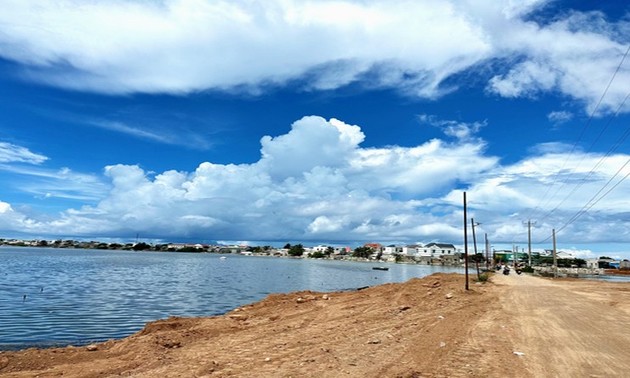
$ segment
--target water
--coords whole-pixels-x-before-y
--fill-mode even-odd
[[[462,271],[457,268],[388,264],[390,271],[375,271],[371,269],[378,264],[304,259],[291,259],[229,255],[224,260],[215,254],[202,254],[25,248],[1,247],[0,252],[0,350],[53,345],[82,344],[127,336],[141,329],[147,322],[172,316],[208,316],[222,314],[236,307],[263,299],[267,294],[303,290],[326,291],[346,290],[390,282],[400,282],[442,271]]]
[[[595,275],[591,276],[588,276],[584,278],[603,281],[614,282],[629,282],[630,284],[630,276],[616,275]]]

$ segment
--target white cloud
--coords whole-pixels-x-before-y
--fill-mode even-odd
[[[522,222],[530,218],[538,223],[532,235],[536,241],[546,238],[553,228],[559,228],[588,201],[591,197],[628,159],[627,155],[611,155],[591,173],[592,169],[602,156],[574,151],[570,158],[564,147],[542,148],[533,156],[509,165],[500,165],[498,158],[486,156],[483,140],[467,139],[449,143],[436,139],[411,147],[362,148],[360,144],[365,137],[359,126],[349,125],[339,120],[311,116],[295,121],[285,135],[261,138],[261,160],[251,164],[227,164],[201,163],[194,172],[167,171],[154,176],[137,166],[115,165],[106,167],[105,174],[112,184],[95,205],[67,210],[54,220],[23,214],[4,202],[0,203],[0,229],[40,235],[116,236],[141,234],[148,238],[180,238],[186,236],[197,239],[282,241],[297,240],[319,240],[324,242],[350,240],[402,241],[439,240],[457,243],[461,240],[462,190],[468,191],[469,216],[482,223],[478,231],[494,241],[526,240],[526,230]],[[621,242],[630,240],[627,216],[630,210],[625,193],[630,192],[630,182],[624,181],[580,220],[567,227],[559,236],[566,243],[610,241],[612,234]],[[56,176],[81,177],[68,170],[60,170]],[[433,122],[448,124],[452,121],[433,118]],[[580,191],[571,192],[576,184],[581,184]],[[54,173],[43,170],[39,174],[45,176]]]
[[[593,112],[611,79],[615,78],[599,107],[598,113],[613,112],[623,102],[630,84],[630,72],[627,59],[615,75],[630,41],[619,36],[619,31],[628,28],[628,20],[622,20],[615,24],[602,22],[606,17],[599,12],[585,13],[572,12],[568,17],[562,18],[548,25],[540,26],[531,22],[519,22],[514,24],[504,33],[492,33],[497,50],[502,50],[505,57],[520,57],[515,65],[511,66],[506,74],[495,75],[490,81],[488,89],[506,97],[530,97],[542,92],[557,91],[585,104],[588,113]],[[627,113],[630,109],[630,104],[626,104],[622,111]],[[499,22],[494,26],[502,26]]]
[[[364,136],[359,127],[348,125],[334,119],[328,122],[320,117],[305,117],[292,125],[292,130],[287,134],[274,138],[267,136],[263,137],[261,141],[262,147],[261,151],[262,157],[260,164],[265,166],[270,174],[275,177],[293,176],[308,171],[317,166],[329,166],[336,167],[347,161],[356,151],[356,147],[363,141]]]
[[[95,201],[100,199],[107,193],[108,185],[95,175],[81,173],[75,172],[68,168],[54,169],[3,164],[0,164],[0,170],[14,174],[15,177],[8,181],[8,185],[15,186],[21,191],[28,193],[40,199],[55,198],[60,198],[87,201]],[[28,177],[28,180],[23,180],[24,177]]]
[[[549,65],[531,61],[527,61],[516,66],[505,76],[496,76],[491,79],[489,84],[492,89],[504,97],[514,98],[515,97],[532,96],[542,91],[548,91],[552,89],[556,86],[557,75]]]
[[[192,173],[168,171],[153,177],[137,166],[115,165],[106,167],[105,174],[111,181],[111,190],[95,205],[69,210],[55,221],[35,221],[16,223],[14,227],[47,234],[96,234],[115,235],[139,233],[177,237],[183,235],[238,239],[269,240],[281,239],[292,240],[318,238],[339,240],[368,238],[386,235],[399,238],[428,230],[419,226],[443,221],[438,217],[428,216],[419,224],[417,214],[421,205],[413,198],[440,195],[454,182],[465,181],[496,165],[496,159],[481,156],[483,146],[470,143],[448,144],[436,139],[412,148],[394,147],[375,149],[364,149],[359,146],[365,136],[359,127],[335,119],[327,120],[311,115],[294,122],[289,132],[284,135],[262,138],[261,159],[254,164],[226,165],[204,162]]]
[[[148,140],[164,144],[177,145],[193,148],[202,149],[206,149],[211,145],[205,138],[195,133],[189,131],[183,132],[181,129],[176,132],[161,130],[155,130],[158,128],[153,125],[149,128],[145,128],[129,125],[125,123],[113,121],[91,121],[89,124],[100,128],[115,132],[126,134],[142,140]]]
[[[32,76],[57,85],[109,92],[187,92],[213,88],[231,88],[237,86],[258,86],[265,83],[281,83],[305,74],[314,74],[313,86],[321,88],[331,88],[347,84],[378,65],[391,62],[399,71],[421,76],[425,85],[435,87],[448,73],[471,64],[488,50],[481,31],[467,21],[465,14],[448,2],[422,1],[417,4],[405,2],[297,1],[234,2],[220,1],[175,0],[158,3],[124,1],[79,3],[75,1],[38,2],[12,1],[3,8],[2,56],[33,66]],[[392,80],[381,77],[389,85]],[[69,75],[78,80],[67,80]]]
[[[49,159],[46,156],[32,152],[28,149],[24,147],[5,142],[0,142],[0,163],[17,163],[40,164]]]
[[[33,223],[33,221],[28,219],[25,215],[15,211],[10,204],[2,201],[0,201],[0,229],[7,230],[12,230],[16,229],[20,232],[26,230],[19,230],[19,227],[23,226],[27,226]]]
[[[550,0],[515,2],[510,0],[480,1],[393,0],[389,1],[308,1],[286,0],[245,1],[168,0],[159,2],[58,0],[45,2],[33,0],[5,0],[0,18],[0,56],[21,63],[24,77],[57,86],[108,93],[187,93],[209,89],[261,91],[268,85],[284,85],[297,79],[310,89],[333,89],[358,81],[367,86],[396,88],[410,95],[433,98],[455,89],[456,81],[443,86],[444,79],[486,62],[499,60],[505,64],[488,85],[489,90],[506,97],[534,96],[543,91],[557,91],[584,103],[592,110],[620,61],[629,40],[623,31],[629,28],[627,18],[611,24],[599,13],[571,13],[557,16],[552,24],[540,25],[526,19],[531,12],[544,7]],[[622,102],[630,82],[630,73],[627,64],[622,67],[602,104],[602,111],[610,110]]]
[[[58,198],[93,201],[101,198],[107,191],[107,185],[93,175],[74,172],[68,168],[54,169],[44,168],[40,166],[47,161],[48,157],[35,153],[24,147],[5,142],[0,142],[0,172],[5,172],[11,174],[11,178],[6,180],[5,185],[15,187],[22,192],[28,193],[40,199]],[[22,180],[27,176],[30,180]]]
[[[471,139],[481,128],[486,126],[487,122],[475,122],[473,123],[459,122],[451,120],[442,120],[432,115],[421,114],[418,117],[421,123],[425,123],[441,129],[446,135],[463,141]]]
[[[565,111],[554,111],[549,113],[547,117],[550,122],[556,125],[559,125],[565,123],[569,121],[573,118],[573,114],[569,112]]]
[[[533,231],[534,242],[549,238],[553,229],[562,230],[558,237],[565,242],[615,242],[614,237],[626,241],[630,240],[627,230],[629,223],[626,217],[630,209],[624,202],[625,195],[630,189],[630,182],[623,181],[601,201],[576,221],[565,227],[568,221],[583,208],[617,171],[630,159],[629,155],[614,155],[604,158],[604,164],[597,165],[602,155],[564,152],[551,152],[529,158],[515,164],[494,170],[492,175],[485,177],[467,189],[474,218],[484,222],[484,227],[491,232],[490,239],[508,241],[518,237],[522,240],[524,230],[523,221],[530,219],[537,221],[537,226]],[[454,203],[461,200],[461,191],[455,191],[447,197]],[[630,172],[627,166],[616,181]]]

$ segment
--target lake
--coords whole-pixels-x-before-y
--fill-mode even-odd
[[[419,265],[387,264],[389,271],[375,271],[372,267],[384,264],[340,261],[208,254],[144,252],[0,247],[0,350],[71,344],[82,344],[127,336],[141,329],[147,322],[172,316],[211,316],[225,313],[234,308],[262,299],[269,294],[303,290],[326,291],[348,290],[391,282],[403,282],[415,277],[422,277],[437,272],[464,272],[461,268]]]

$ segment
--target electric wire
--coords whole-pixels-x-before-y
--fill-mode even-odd
[[[532,219],[533,215],[537,214],[543,205],[549,203],[568,182],[570,175],[560,183],[553,195],[547,199],[550,192],[557,183],[561,173],[575,151],[577,146],[584,136],[593,119],[622,66],[630,51],[630,44],[623,55],[612,76],[585,124],[565,160],[561,168],[554,174],[552,184],[548,186],[544,194],[538,204],[528,212],[526,219]],[[554,213],[577,189],[583,185],[586,181],[612,152],[616,150],[630,134],[630,128],[617,142],[598,162],[580,182],[574,188],[567,196],[550,211],[544,214],[542,220],[546,219]],[[572,217],[569,222],[561,227],[563,229],[576,220],[609,193],[625,179],[627,175],[610,190],[589,206],[589,204],[618,174],[630,161],[625,164],[593,198],[578,212],[579,215]],[[612,121],[619,113],[630,95],[630,92],[624,99],[622,103],[592,143],[587,151],[588,153],[604,133]],[[572,171],[576,170],[584,159],[584,156]],[[547,241],[549,237],[539,243]]]
[[[630,134],[630,126],[609,150],[598,161],[591,169],[573,188],[554,208],[540,217],[540,221],[542,222],[548,218],[566,202],[577,190],[583,186],[603,163],[605,159],[618,149],[618,148],[627,138]],[[586,152],[590,152],[595,144],[600,138],[604,132],[611,124],[613,119],[616,118],[630,96],[630,91],[626,96],[613,115],[609,119],[589,148]],[[586,157],[585,154],[576,166],[580,166]]]
[[[569,160],[575,151],[577,146],[584,136],[586,131],[592,122],[593,119],[616,77],[622,66],[630,51],[630,45],[629,45],[622,57],[606,87],[599,99],[595,107],[591,112],[587,121],[581,131],[577,139],[573,145],[562,166],[553,177],[553,180],[541,198],[538,205],[527,214],[526,219],[530,219],[537,214],[537,210],[541,208],[541,206],[546,206],[557,194],[567,182],[569,179],[565,179],[557,188],[554,194],[548,200],[547,197],[551,189],[555,186],[561,173],[564,169]],[[548,201],[543,204],[542,202],[546,200]]]
[[[618,170],[596,194],[592,196],[590,200],[575,214],[562,226],[556,231],[556,235],[558,233],[574,222],[610,193],[619,185],[630,175],[630,171],[623,177],[618,181],[607,191],[600,197],[594,201],[594,200],[630,163],[630,159],[628,159]],[[548,236],[547,238],[539,242],[539,244],[548,241],[552,236]]]

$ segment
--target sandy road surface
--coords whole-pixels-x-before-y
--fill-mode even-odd
[[[513,274],[508,276],[496,275],[493,281],[503,291],[501,298],[502,338],[507,338],[515,350],[524,353],[520,358],[527,371],[511,371],[511,376],[556,377],[630,377],[630,286],[626,283],[606,283],[583,280],[554,280]]]

